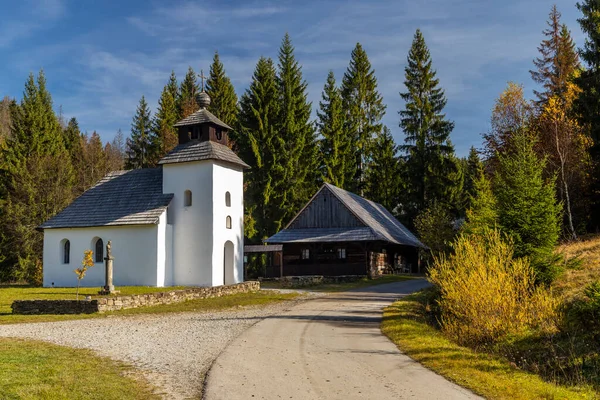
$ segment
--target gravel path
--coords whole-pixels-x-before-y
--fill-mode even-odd
[[[35,339],[72,347],[92,349],[102,355],[130,363],[141,371],[166,399],[177,399],[200,398],[203,376],[213,361],[230,342],[250,326],[270,315],[282,313],[303,299],[258,307],[249,307],[226,311],[207,313],[187,312],[183,313],[138,315],[58,322],[9,325],[0,325],[0,337],[21,337]]]

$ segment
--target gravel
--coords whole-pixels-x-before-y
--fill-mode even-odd
[[[200,398],[204,376],[213,361],[228,344],[232,340],[249,327],[267,316],[283,312],[301,300],[296,300],[257,307],[247,307],[224,311],[206,313],[188,312],[164,314],[145,314],[59,322],[6,325],[0,326],[0,337],[18,337],[29,338],[77,348],[92,349],[101,355],[132,364],[154,385],[165,399],[177,399]]]

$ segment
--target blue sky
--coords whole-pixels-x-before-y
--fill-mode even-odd
[[[420,28],[430,49],[435,67],[448,99],[447,116],[456,123],[452,138],[459,156],[466,155],[470,146],[481,146],[481,133],[489,129],[490,111],[495,99],[509,81],[523,83],[529,97],[535,86],[528,75],[553,1],[527,1],[450,0],[294,1],[108,1],[30,0],[20,1],[0,0],[0,96],[21,97],[24,83],[30,71],[45,70],[56,110],[60,105],[66,117],[76,116],[83,130],[98,132],[104,140],[111,140],[119,127],[128,136],[132,117],[141,95],[145,95],[154,111],[162,88],[173,69],[181,80],[189,64],[196,70],[208,71],[214,52],[218,50],[239,96],[248,87],[257,59],[262,55],[275,58],[284,33],[289,31],[304,73],[314,110],[317,106],[328,71],[333,69],[339,82],[348,64],[351,50],[359,41],[368,53],[387,107],[384,123],[391,129],[398,144],[403,141],[398,115],[402,102],[398,93],[404,90],[404,65],[415,30]],[[561,1],[556,3],[577,44],[583,44],[583,36],[576,21],[579,16],[574,1]]]

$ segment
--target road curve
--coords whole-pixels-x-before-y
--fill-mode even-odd
[[[411,280],[329,295],[322,298],[301,303],[285,313],[271,316],[251,327],[235,339],[216,360],[209,372],[204,391],[204,398],[209,400],[226,399],[300,399],[304,400],[321,399],[440,399],[447,400],[480,398],[469,391],[448,381],[405,356],[380,331],[382,309],[397,299],[427,286],[425,280]]]

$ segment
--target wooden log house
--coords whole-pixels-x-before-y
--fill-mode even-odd
[[[419,249],[426,247],[386,209],[381,205],[363,198],[355,194],[326,183],[284,229],[264,241],[270,245],[281,244],[281,257],[282,261],[279,271],[272,270],[273,276],[290,276],[313,275],[335,276],[344,275],[377,275],[387,270],[397,272],[419,272]]]

